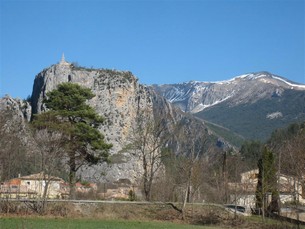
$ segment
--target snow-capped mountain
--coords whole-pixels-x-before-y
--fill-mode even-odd
[[[207,108],[226,101],[229,101],[231,106],[246,103],[252,103],[260,99],[270,96],[281,96],[282,92],[287,89],[300,90],[305,90],[305,85],[294,83],[284,78],[265,72],[260,72],[256,73],[252,73],[238,76],[230,80],[214,82],[206,82],[192,81],[179,84],[157,85],[153,85],[156,91],[163,96],[169,101],[177,106],[182,110],[186,112],[197,113]]]
[[[305,85],[296,83],[279,76],[266,72],[257,72],[238,76],[226,81],[212,82],[204,82],[192,81],[179,84],[157,85],[153,85],[155,90],[173,104],[185,112],[189,112],[198,117],[206,121],[223,127],[227,130],[231,131],[245,139],[255,139],[266,140],[274,129],[283,127],[293,122],[305,121]]]

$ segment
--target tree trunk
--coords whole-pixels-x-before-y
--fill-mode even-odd
[[[76,165],[74,157],[75,156],[71,157],[70,156],[70,160],[69,167],[70,165],[69,178],[69,189],[70,187],[69,195],[69,199],[71,199],[71,200],[76,198],[76,192],[75,188],[76,180]]]
[[[183,204],[181,211],[182,211],[182,219],[185,220],[186,219],[185,210],[188,197],[188,186],[185,191],[185,194]]]
[[[150,188],[149,181],[148,168],[146,159],[144,153],[143,154],[143,171],[144,169],[143,176],[143,184],[145,199],[146,201],[150,201]]]
[[[228,183],[227,180],[227,152],[225,151],[223,155],[222,173],[223,179],[223,188],[222,186],[223,192],[223,202],[226,203],[228,202],[228,197],[227,188],[228,190],[227,183]]]
[[[144,179],[144,189],[145,199],[146,201],[150,201],[150,191],[148,185],[149,187],[148,182],[148,180],[146,179]]]
[[[44,214],[47,202],[47,194],[49,186],[50,180],[46,180],[46,178],[44,178],[45,185],[44,187],[41,206],[40,212],[41,210],[40,214]]]

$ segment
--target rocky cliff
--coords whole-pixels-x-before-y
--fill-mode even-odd
[[[120,153],[123,147],[128,144],[128,138],[131,133],[135,118],[139,109],[148,107],[152,110],[152,100],[147,88],[139,84],[137,78],[133,76],[130,72],[112,70],[96,69],[89,69],[75,66],[62,60],[59,64],[55,64],[39,73],[36,77],[34,83],[32,97],[33,114],[43,112],[45,109],[43,102],[47,92],[51,91],[56,88],[58,84],[65,82],[77,83],[91,89],[96,96],[90,101],[90,105],[95,108],[97,112],[105,118],[105,122],[99,129],[105,137],[106,141],[113,144],[110,154],[114,162],[108,167],[107,165],[97,166],[90,168],[82,168],[82,177],[85,179],[91,179],[95,177],[98,179],[115,180],[122,178],[127,178],[134,182],[138,178],[141,171],[141,166],[138,159],[133,157],[129,154],[125,153]]]
[[[0,99],[0,111],[1,115],[0,120],[0,129],[1,133],[9,135],[10,133],[14,132],[16,135],[24,145],[31,144],[28,139],[29,135],[29,130],[27,124],[31,118],[31,106],[29,102],[18,99],[14,99],[8,95]]]
[[[101,133],[104,135],[107,142],[112,143],[113,147],[110,152],[110,158],[112,162],[110,165],[101,165],[88,168],[82,168],[81,174],[83,179],[93,179],[113,181],[124,178],[135,182],[141,178],[142,167],[138,156],[124,150],[124,149],[130,142],[133,132],[137,115],[145,110],[149,114],[155,117],[160,116],[168,117],[176,122],[186,117],[162,97],[155,93],[151,87],[145,86],[138,83],[138,79],[129,72],[125,71],[98,69],[90,69],[76,66],[63,60],[60,63],[53,65],[39,73],[35,78],[31,100],[33,114],[42,112],[46,109],[43,103],[46,93],[56,88],[58,84],[65,82],[77,83],[91,89],[96,96],[88,102],[101,115],[105,118],[105,122],[100,128]],[[192,116],[186,119],[194,119],[192,122],[198,122],[198,127],[209,134],[201,121],[196,121]],[[177,142],[173,139],[171,144],[173,148],[177,147]],[[167,130],[170,131],[169,125]]]
[[[9,96],[4,96],[6,97],[0,98],[0,180],[6,180],[13,177],[17,177],[21,173],[29,170],[34,163],[30,163],[30,161],[36,162],[32,155],[38,155],[37,147],[36,143],[33,138],[28,123],[31,117],[31,107],[29,103],[25,101],[18,99],[14,99]]]

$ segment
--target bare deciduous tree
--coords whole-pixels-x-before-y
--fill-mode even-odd
[[[136,121],[136,125],[133,131],[133,136],[131,140],[131,149],[134,150],[139,157],[142,163],[143,171],[143,189],[146,201],[151,201],[151,193],[152,185],[157,174],[163,164],[161,159],[166,156],[166,151],[165,146],[169,136],[166,136],[166,128],[167,128],[165,119],[159,118],[154,117],[150,111],[146,110],[138,114]]]
[[[59,175],[63,170],[63,162],[67,159],[63,149],[64,143],[64,138],[60,132],[52,131],[48,131],[48,129],[44,129],[40,130],[36,130],[34,134],[35,139],[39,150],[40,160],[40,169],[44,174],[53,175]],[[47,178],[46,184],[51,181]],[[46,197],[46,193],[44,193],[44,197]]]
[[[47,204],[47,200],[49,196],[50,187],[54,181],[54,177],[64,173],[63,162],[66,160],[63,147],[64,143],[64,139],[61,133],[47,130],[49,129],[33,129],[33,136],[37,147],[36,149],[37,169],[40,173],[38,179],[41,179],[42,191],[42,195],[36,196],[36,201],[27,203],[28,207],[39,214],[44,214]]]
[[[22,123],[22,118],[15,116],[12,110],[6,109],[8,110],[2,109],[0,111],[0,180],[4,181],[18,176],[18,174],[25,173],[29,173],[35,169],[35,155],[29,153],[31,150],[31,141],[32,141],[25,131],[25,128],[27,128],[26,123]]]
[[[286,154],[283,155],[284,159],[282,166],[287,169],[288,168],[290,169],[290,173],[295,177],[292,193],[293,194],[295,207],[297,208],[299,207],[299,203],[300,197],[302,191],[301,191],[305,186],[304,176],[305,172],[305,130],[304,128],[300,128],[300,129],[294,137],[288,141],[286,141]],[[299,213],[297,210],[297,219],[299,222]],[[299,229],[299,225],[298,223],[298,227]]]
[[[179,144],[177,155],[175,163],[176,167],[176,181],[183,193],[182,201],[182,205],[179,211],[181,212],[183,220],[185,217],[185,210],[187,202],[192,202],[194,195],[199,189],[202,184],[202,178],[201,174],[202,168],[202,163],[201,157],[204,153],[206,145],[207,139],[207,134],[204,130],[199,133],[195,133],[192,128],[187,128],[177,125],[175,133],[180,145]]]

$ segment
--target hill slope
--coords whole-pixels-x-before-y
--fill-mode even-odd
[[[294,83],[282,77],[277,76],[267,72],[257,72],[236,77],[230,80],[218,82],[197,82],[193,81],[181,84],[161,85],[153,85],[156,92],[163,96],[170,102],[184,111],[189,112],[203,120],[222,126],[235,134],[240,135],[245,139],[253,139],[266,140],[274,129],[283,127],[293,122],[299,122],[305,120],[305,85]]]

